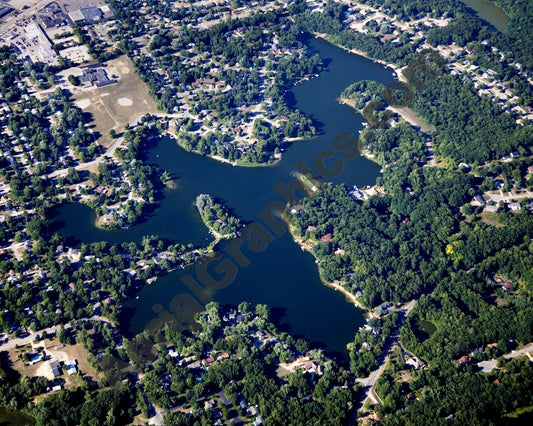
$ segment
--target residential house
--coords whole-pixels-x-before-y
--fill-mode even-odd
[[[502,189],[504,186],[504,182],[501,180],[495,180],[493,185],[494,187],[494,189]]]
[[[67,369],[67,374],[70,376],[75,374],[78,372],[77,367],[77,361],[75,360],[68,360],[64,363]]]
[[[500,209],[499,206],[495,205],[486,205],[484,208],[484,212],[490,212],[497,213],[499,210]]]
[[[180,356],[180,353],[175,351],[174,349],[170,349],[169,348],[168,353],[171,358],[176,358]]]
[[[389,313],[391,308],[392,308],[392,304],[387,302],[378,306],[375,311],[374,314],[377,318],[380,318],[385,315]]]
[[[255,417],[258,413],[259,414],[258,406],[256,405],[249,407],[247,411],[246,410],[247,414],[251,417]]]
[[[466,356],[464,356],[459,359],[459,363],[463,365],[467,364],[468,363],[470,359],[469,357],[465,355]]]
[[[407,357],[407,360],[405,361],[406,365],[412,366],[415,370],[417,370],[421,368],[426,366],[426,365],[422,360],[418,358],[413,356],[414,357]]]
[[[61,366],[59,362],[51,362],[50,365],[51,370],[54,377],[55,378],[56,378],[62,375]]]
[[[209,400],[204,403],[204,408],[205,410],[209,410],[215,407],[215,401],[213,400]]]
[[[211,356],[210,356],[207,358],[202,360],[201,363],[204,366],[212,364],[215,361],[213,357]]]
[[[333,240],[330,233],[327,234],[322,237],[321,236],[321,241],[324,242],[333,242]]]
[[[192,369],[197,369],[201,367],[202,365],[201,361],[196,361],[192,363],[188,365],[187,364],[187,368]]]
[[[474,196],[474,200],[482,206],[486,204],[485,200],[484,199],[481,194],[477,194]]]

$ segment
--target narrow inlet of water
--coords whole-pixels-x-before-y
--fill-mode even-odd
[[[165,190],[163,198],[148,220],[129,229],[109,232],[95,230],[94,217],[87,207],[79,205],[67,205],[56,210],[52,219],[56,230],[74,242],[89,242],[105,240],[111,243],[141,240],[144,235],[155,235],[178,242],[207,246],[211,239],[193,204],[197,194],[207,193],[221,200],[243,221],[261,223],[259,215],[269,203],[284,200],[274,189],[275,184],[287,185],[292,181],[298,164],[304,163],[312,168],[316,157],[322,151],[332,149],[332,140],[341,132],[357,132],[362,129],[362,119],[349,107],[339,104],[336,99],[348,85],[361,80],[375,80],[385,84],[393,80],[393,71],[365,58],[351,54],[321,39],[308,39],[308,46],[321,55],[327,69],[319,76],[297,85],[287,94],[289,103],[314,119],[321,134],[312,140],[296,142],[284,153],[283,159],[274,166],[251,168],[236,167],[186,152],[178,147],[172,139],[163,136],[147,152],[147,161],[169,171],[177,180],[176,190]],[[364,321],[363,313],[345,300],[345,296],[321,284],[313,257],[299,248],[288,233],[269,242],[267,249],[259,253],[245,252],[249,263],[244,267],[238,266],[235,279],[223,289],[207,291],[216,302],[235,304],[245,301],[255,304],[264,303],[270,307],[277,324],[293,334],[300,335],[329,352],[345,353],[347,344]],[[191,293],[181,280],[185,273],[197,278],[194,268],[176,271],[143,288],[137,298],[126,302],[123,328],[131,332],[140,332],[158,315],[152,308],[158,305],[171,313],[170,303],[176,296]],[[343,172],[328,181],[361,186],[373,184],[379,173],[379,166],[361,157],[345,161]],[[229,262],[236,263],[232,258],[225,255]]]

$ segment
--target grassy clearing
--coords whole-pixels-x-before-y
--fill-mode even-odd
[[[533,404],[532,406],[522,407],[515,410],[514,412],[506,414],[504,417],[513,419],[517,419],[522,415],[529,413],[533,413]]]
[[[414,381],[414,378],[409,371],[405,370],[403,370],[398,373],[398,380],[402,382],[410,382]]]
[[[498,214],[493,212],[484,212],[477,216],[481,219],[481,221],[489,225],[497,227],[503,227],[504,225],[498,222]]]
[[[38,376],[43,376],[49,379],[53,379],[50,367],[50,362],[57,361],[63,362],[67,360],[76,360],[78,370],[85,377],[89,376],[92,380],[97,381],[99,377],[99,373],[96,369],[89,365],[85,349],[80,344],[70,345],[66,345],[61,348],[54,349],[62,344],[54,338],[27,345],[23,347],[9,350],[9,358],[12,364],[12,368],[24,375],[31,377]],[[32,365],[28,365],[19,358],[19,355],[27,351],[36,353],[38,347],[43,347],[48,359],[45,361],[38,362]],[[62,377],[65,381],[65,387],[76,386],[79,384],[77,375],[67,376],[66,371]]]
[[[154,114],[159,112],[155,103],[149,95],[148,88],[134,71],[131,61],[125,56],[120,56],[106,64],[106,70],[110,78],[118,75],[118,83],[98,88],[87,90],[74,90],[74,97],[76,104],[80,106],[85,114],[90,129],[94,134],[100,144],[107,146],[113,141],[108,132],[113,128],[119,135],[123,130],[125,125],[132,122],[136,117],[148,113]]]

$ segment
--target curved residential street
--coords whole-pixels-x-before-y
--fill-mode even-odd
[[[515,200],[522,199],[533,198],[533,192],[526,192],[528,191],[517,194],[512,194],[504,195],[504,194],[500,192],[500,194],[489,193],[485,193],[490,199],[492,201],[496,203],[501,202],[499,201],[508,202]]]
[[[357,406],[354,410],[349,420],[348,424],[352,425],[357,423],[357,413],[369,399],[376,403],[381,403],[381,400],[375,391],[376,384],[379,378],[384,371],[388,363],[390,353],[392,349],[399,341],[399,331],[405,319],[410,313],[418,300],[414,299],[397,310],[399,317],[398,323],[394,329],[386,345],[380,360],[379,367],[370,374],[367,378],[361,379],[357,379],[356,381],[364,386],[363,392]]]
[[[533,342],[521,349],[515,350],[503,356],[507,360],[515,358],[520,356],[527,355],[533,362]],[[492,371],[493,369],[497,367],[497,359],[491,359],[493,360],[483,361],[478,363],[478,365],[483,372],[488,373]]]
[[[60,326],[56,325],[51,327],[41,330],[34,332],[29,332],[29,334],[24,337],[20,338],[14,338],[8,339],[8,341],[0,345],[0,351],[7,351],[16,347],[17,346],[21,346],[29,344],[35,340],[37,336],[41,336],[45,332],[48,334],[56,333]],[[112,324],[109,320],[103,317],[97,316],[92,316],[94,317],[80,319],[74,321],[98,321],[107,323]],[[70,322],[64,325],[65,330],[71,328]]]

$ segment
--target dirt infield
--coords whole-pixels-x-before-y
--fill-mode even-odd
[[[117,79],[117,83],[98,88],[79,89],[74,91],[73,95],[77,106],[81,108],[85,114],[89,129],[94,133],[99,143],[107,147],[112,141],[109,132],[113,128],[117,134],[123,131],[125,125],[132,122],[134,118],[145,113],[155,113],[159,112],[154,101],[150,98],[147,87],[134,71],[131,61],[125,55],[113,60],[104,65],[109,78]]]

